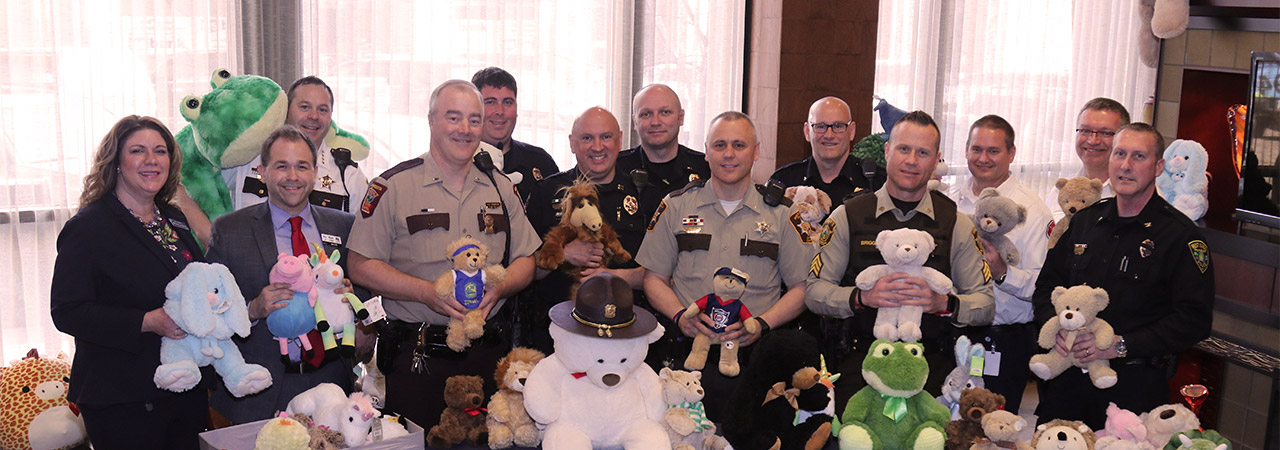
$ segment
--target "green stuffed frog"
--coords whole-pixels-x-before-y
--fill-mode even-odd
[[[930,371],[920,343],[891,342],[883,339],[874,341],[862,365],[862,373],[867,385],[849,399],[841,419],[833,431],[838,437],[840,450],[867,449],[943,449],[945,441],[945,426],[950,420],[949,410],[922,389]]]
[[[262,142],[276,129],[285,123],[288,106],[287,96],[278,84],[265,77],[249,75],[233,76],[227,69],[218,69],[211,76],[212,91],[202,97],[186,96],[180,104],[181,115],[190,123],[174,136],[184,156],[181,171],[183,184],[190,195],[211,220],[233,210],[230,190],[221,175],[223,169],[249,164],[260,152]]]

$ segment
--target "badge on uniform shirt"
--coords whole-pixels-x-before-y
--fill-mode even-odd
[[[535,181],[540,181],[544,178],[539,168],[535,167],[533,168],[532,169],[532,174]]]
[[[829,216],[822,224],[822,230],[819,236],[818,242],[820,247],[825,247],[830,241],[834,234],[836,225],[834,219]]]
[[[488,209],[498,209],[502,206],[501,202],[486,202],[485,205]]]
[[[333,245],[338,246],[342,245],[342,240],[340,236],[328,234],[323,234],[322,232],[321,237],[322,242]]]
[[[370,183],[360,209],[363,217],[368,218],[372,216],[381,197],[387,190],[387,187],[380,182],[375,181]]]
[[[770,229],[770,225],[766,222],[757,222],[755,231],[758,233],[759,237],[763,239],[768,233]]]
[[[682,223],[685,233],[700,233],[705,222],[705,220],[696,215],[691,215],[682,219]]]
[[[1154,249],[1155,248],[1154,243],[1151,239],[1147,239],[1142,241],[1139,248],[1139,253],[1142,258],[1147,258],[1151,256]]]
[[[667,205],[664,198],[660,203],[647,227],[646,226],[646,231],[653,231],[661,216],[665,211]]]
[[[638,201],[635,197],[631,195],[627,195],[624,199],[623,203],[623,207],[626,212],[630,215],[634,215],[638,210]]]
[[[335,180],[330,176],[326,174],[320,178],[320,183],[323,188],[329,188],[333,184]]]
[[[1193,259],[1202,274],[1207,271],[1209,264],[1209,250],[1207,244],[1201,240],[1195,240],[1188,243]]]
[[[1087,244],[1074,244],[1074,254],[1077,255],[1083,255],[1085,252],[1087,248]]]
[[[1144,225],[1145,228],[1150,228],[1152,226],[1152,222],[1145,222]]]

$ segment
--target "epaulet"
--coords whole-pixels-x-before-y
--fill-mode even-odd
[[[693,188],[702,188],[705,184],[705,180],[701,179],[696,179],[691,181],[683,187],[672,192],[667,195],[672,198],[678,197],[687,191]]]
[[[404,161],[389,169],[378,176],[384,180],[389,180],[392,176],[409,169],[422,165],[425,161],[420,157]]]

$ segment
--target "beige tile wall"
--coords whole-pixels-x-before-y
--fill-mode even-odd
[[[1251,51],[1280,51],[1280,33],[1192,29],[1175,38],[1163,40],[1154,125],[1168,139],[1176,138],[1180,94],[1182,86],[1182,69],[1187,66],[1248,70]]]

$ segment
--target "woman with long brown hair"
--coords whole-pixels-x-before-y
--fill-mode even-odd
[[[97,449],[124,448],[198,448],[198,433],[204,429],[207,415],[207,392],[202,385],[181,394],[158,389],[152,379],[159,360],[161,337],[182,338],[185,334],[163,310],[165,286],[190,262],[204,259],[180,209],[171,204],[180,180],[181,153],[170,131],[155,118],[133,115],[120,119],[100,142],[91,172],[85,177],[79,212],[67,222],[59,236],[51,292],[51,316],[57,328],[75,338],[76,347],[68,398],[80,408],[91,443]]]

